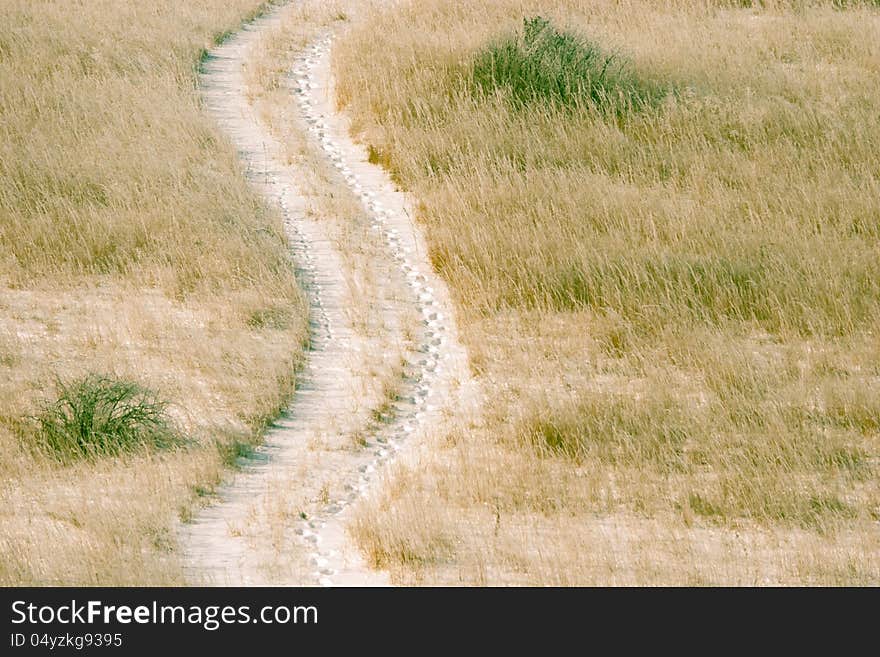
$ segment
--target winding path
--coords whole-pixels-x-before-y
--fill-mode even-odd
[[[376,255],[387,275],[379,283],[393,289],[394,303],[378,303],[384,326],[401,327],[414,310],[419,318],[406,357],[405,375],[389,422],[370,423],[358,398],[359,381],[367,377],[363,354],[376,346],[354,329],[345,308],[345,259],[332,238],[333,217],[312,217],[300,187],[303,163],[290,163],[283,146],[260,120],[247,100],[242,68],[262,37],[280,25],[286,6],[252,22],[208,54],[201,79],[206,109],[237,149],[249,182],[282,211],[299,282],[308,295],[310,314],[310,347],[291,407],[266,436],[265,442],[218,491],[218,501],[179,529],[187,574],[192,582],[226,585],[387,585],[387,574],[370,570],[347,537],[346,526],[352,506],[379,482],[381,469],[394,459],[414,458],[425,436],[474,402],[476,392],[468,372],[466,353],[457,339],[448,292],[429,264],[424,239],[411,217],[415,217],[407,197],[396,190],[384,170],[368,162],[365,150],[350,139],[346,118],[334,111],[330,70],[331,34],[311,45],[292,63],[287,82],[298,124],[312,150],[328,169],[335,189],[357,197],[384,245]],[[366,432],[366,445],[354,449],[342,438],[353,431]]]

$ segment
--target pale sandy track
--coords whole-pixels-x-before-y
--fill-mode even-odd
[[[340,435],[367,425],[357,391],[364,376],[364,353],[376,346],[353,329],[345,311],[344,257],[333,243],[331,217],[309,218],[298,180],[297,163],[288,164],[282,145],[260,121],[246,100],[242,66],[264,35],[277,27],[287,10],[283,8],[248,25],[209,54],[201,80],[206,109],[237,148],[249,181],[282,211],[300,281],[309,295],[312,346],[289,412],[266,436],[265,446],[222,486],[217,503],[205,509],[192,523],[181,526],[180,541],[191,582],[236,585],[378,585],[388,583],[387,575],[369,570],[344,531],[353,504],[379,482],[382,468],[395,458],[414,458],[427,435],[471,407],[477,397],[468,374],[466,354],[458,342],[447,291],[429,267],[425,242],[415,225],[409,200],[395,189],[383,170],[368,163],[364,149],[350,141],[346,119],[334,111],[330,70],[331,35],[312,45],[292,63],[289,86],[300,129],[307,134],[311,149],[334,171],[332,184],[342,193],[356,193],[385,246],[376,255],[387,274],[382,283],[394,288],[394,303],[380,303],[383,326],[400,327],[403,312],[415,310],[420,318],[393,420],[370,433],[366,448],[340,448]],[[329,480],[331,495],[317,493]],[[304,520],[300,514],[304,505],[309,509]],[[295,504],[289,496],[298,490]]]

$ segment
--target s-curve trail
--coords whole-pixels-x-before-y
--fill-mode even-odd
[[[477,395],[469,375],[466,354],[458,340],[448,291],[429,265],[426,244],[416,225],[409,199],[395,188],[384,171],[368,162],[366,151],[350,139],[347,118],[335,112],[330,71],[332,34],[325,35],[290,62],[287,79],[294,129],[300,130],[312,159],[298,161],[285,151],[282,139],[263,123],[247,99],[243,67],[262,39],[278,27],[288,9],[283,7],[251,23],[208,54],[200,81],[206,109],[235,147],[249,181],[282,213],[297,276],[309,299],[310,345],[290,408],[265,436],[265,443],[218,489],[217,500],[180,529],[180,542],[188,575],[193,584],[242,585],[379,585],[388,583],[387,574],[370,570],[345,532],[352,508],[381,481],[381,472],[393,459],[414,459],[426,443],[425,438],[473,405]],[[346,268],[352,265],[333,235],[345,221],[368,223],[378,246],[371,253],[371,262],[380,272],[375,310],[388,335],[366,336],[355,327],[347,308]],[[402,344],[403,372],[388,412],[381,422],[371,421],[360,394],[372,375],[366,357],[384,344]],[[302,183],[305,166],[323,166],[335,193],[351,195],[362,207],[361,218],[323,216],[310,210]],[[355,444],[345,437],[354,434],[364,437]]]

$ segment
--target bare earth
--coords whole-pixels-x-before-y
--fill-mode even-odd
[[[262,38],[282,22],[288,5],[252,23],[209,54],[201,80],[206,108],[238,150],[249,180],[282,213],[299,279],[309,296],[311,323],[310,349],[292,406],[267,435],[265,443],[218,492],[218,500],[178,530],[188,576],[192,583],[227,585],[387,585],[387,574],[370,571],[345,533],[351,507],[381,484],[383,469],[398,458],[413,463],[426,436],[478,404],[478,394],[468,372],[467,356],[459,342],[447,289],[431,269],[423,237],[414,223],[409,200],[396,190],[384,171],[368,162],[365,150],[350,140],[347,119],[335,112],[330,71],[331,34],[319,40],[292,62],[288,83],[299,125],[312,150],[331,168],[340,194],[354,194],[364,206],[371,225],[385,245],[375,256],[383,275],[379,281],[381,296],[373,306],[381,316],[383,336],[367,336],[357,330],[346,308],[345,277],[346,259],[331,236],[338,223],[355,219],[313,215],[300,185],[304,163],[293,161],[247,101],[242,68]],[[372,375],[368,356],[393,344],[403,357],[402,378],[382,422],[370,421],[369,407],[361,397]],[[363,436],[357,445],[351,435]]]

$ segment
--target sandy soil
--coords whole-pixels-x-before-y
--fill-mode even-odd
[[[345,305],[345,256],[332,238],[334,223],[356,219],[313,216],[298,181],[303,163],[291,162],[283,147],[247,102],[242,66],[261,39],[279,25],[288,9],[282,8],[250,24],[209,54],[201,80],[206,108],[238,150],[248,180],[282,211],[297,274],[310,300],[311,345],[292,406],[267,435],[264,443],[220,489],[217,501],[180,529],[179,536],[188,575],[193,583],[227,585],[387,585],[388,575],[369,570],[347,536],[346,527],[351,507],[381,484],[383,468],[396,459],[416,460],[428,434],[473,411],[479,397],[468,371],[467,355],[459,343],[447,289],[431,269],[423,236],[415,224],[411,200],[396,190],[384,170],[369,163],[365,149],[351,141],[347,119],[335,111],[330,70],[331,34],[311,45],[292,64],[287,82],[298,114],[297,122],[313,149],[335,171],[333,184],[342,193],[355,194],[384,246],[375,255],[383,273],[381,303],[374,304],[388,334],[371,339],[356,331]],[[405,345],[404,377],[388,418],[379,423],[370,422],[368,405],[360,396],[371,376],[366,355],[391,344]],[[402,328],[413,313],[419,317],[415,332]],[[365,437],[360,445],[350,443],[353,433]]]

